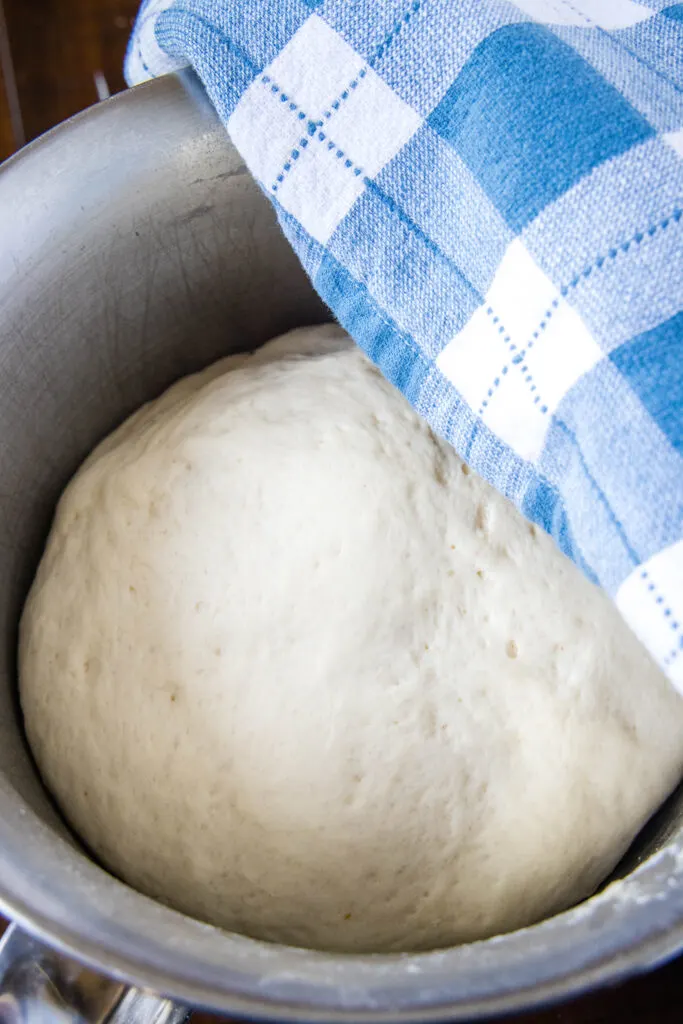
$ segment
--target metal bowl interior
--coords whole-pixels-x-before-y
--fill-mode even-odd
[[[292,326],[323,321],[328,317],[278,229],[270,205],[244,170],[211,109],[189,78],[170,77],[120,96],[52,132],[1,168],[2,247],[0,253],[0,658],[0,905],[33,933],[98,968],[189,1003],[223,1011],[286,1020],[470,1020],[487,1013],[517,1010],[646,969],[683,948],[683,792],[675,795],[642,836],[623,865],[622,877],[580,907],[522,931],[454,949],[418,955],[336,956],[266,944],[211,928],[145,898],[105,872],[84,854],[60,820],[41,785],[24,741],[15,688],[16,621],[61,488],[92,446],[143,401],[161,392],[170,382],[228,352],[255,347]]]

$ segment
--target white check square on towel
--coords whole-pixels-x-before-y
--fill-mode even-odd
[[[365,65],[364,59],[336,32],[318,15],[312,14],[302,25],[265,71],[286,93],[292,96],[311,118],[317,118],[324,113],[359,74]]]
[[[655,13],[652,9],[634,0],[514,0],[515,6],[538,22],[557,25],[587,27],[595,26],[605,30],[623,29],[628,28],[652,17]]]
[[[664,668],[672,681],[683,693],[683,609],[680,605],[680,582],[683,577],[683,540],[664,549],[633,570],[620,587],[616,595],[616,604],[623,616],[651,653]]]
[[[423,122],[419,114],[397,96],[346,41],[316,14],[310,16],[274,60],[245,92],[228,123],[230,135],[261,182],[319,243],[325,244],[363,190],[366,178],[375,176],[402,148]]]
[[[516,238],[508,248],[482,305],[459,334],[451,340],[438,357],[437,365],[489,427],[524,459],[535,461],[541,453],[551,414],[574,383],[603,357],[601,351],[578,315],[534,261],[520,240]]]
[[[248,165],[253,169],[262,185],[268,190],[287,163],[305,131],[305,123],[298,116],[299,111],[290,109],[288,99],[283,103],[279,97],[287,94],[281,92],[279,85],[272,81],[267,74],[258,76],[243,95],[228,123],[229,132],[232,140]]]
[[[664,134],[663,138],[682,159],[683,157],[683,128],[677,131]]]

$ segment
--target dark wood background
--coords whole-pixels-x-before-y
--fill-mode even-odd
[[[0,8],[4,5],[4,20],[0,9],[0,160],[65,118],[98,101],[96,76],[100,74],[112,94],[124,88],[121,70],[126,42],[139,0],[0,0]],[[683,1024],[683,958],[649,975],[616,988],[541,1012],[516,1018],[517,1024]],[[196,1014],[194,1024],[205,1024],[210,1019]]]

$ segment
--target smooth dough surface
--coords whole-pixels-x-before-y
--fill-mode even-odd
[[[558,911],[590,893],[611,869],[641,826],[678,781],[683,767],[683,704],[602,593],[428,429],[338,328],[329,326],[292,332],[250,356],[237,357],[181,382],[130,419],[92,454],[64,493],[22,621],[20,644],[21,697],[29,739],[45,779],[70,823],[103,862],[135,887],[190,914],[254,937],[333,950],[384,951],[439,947],[513,929]]]

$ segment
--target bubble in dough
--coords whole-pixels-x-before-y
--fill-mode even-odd
[[[196,917],[261,939],[341,951],[419,950],[472,940],[532,923],[588,895],[616,863],[644,822],[675,785],[683,768],[683,704],[600,591],[428,429],[336,326],[294,331],[251,355],[229,360],[182,381],[133,417],[92,453],[64,494],[20,626],[21,697],[29,740],[43,775],[69,822],[103,863],[138,889]]]

